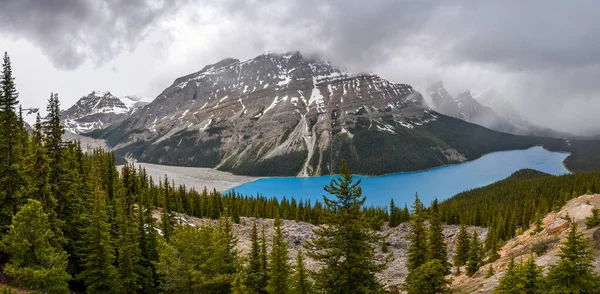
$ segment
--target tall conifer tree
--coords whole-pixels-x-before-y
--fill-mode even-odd
[[[283,238],[282,229],[281,227],[282,223],[278,215],[274,223],[273,243],[268,267],[269,269],[269,278],[267,288],[268,293],[273,294],[287,294],[289,291],[289,283],[290,271],[288,251],[286,247],[287,244]]]
[[[546,278],[546,282],[548,286],[548,291],[552,293],[592,293],[592,289],[600,289],[600,277],[594,271],[594,254],[589,241],[582,232],[579,232],[577,223],[573,222],[570,226],[566,241],[561,246],[559,255],[560,259],[556,264],[551,267]]]
[[[412,207],[413,211],[409,240],[410,243],[408,248],[407,257],[407,268],[412,271],[427,262],[429,254],[428,246],[427,233],[424,222],[425,220],[423,210],[423,205],[418,196],[416,194],[414,203]]]
[[[429,250],[431,259],[438,259],[442,265],[446,268],[446,274],[450,273],[450,265],[448,261],[447,251],[447,247],[444,239],[443,230],[438,208],[438,202],[435,198],[430,209],[430,216],[429,239]]]
[[[87,226],[84,230],[81,248],[81,258],[83,262],[83,271],[79,274],[78,278],[82,280],[87,288],[87,293],[119,293],[118,274],[114,265],[115,261],[115,252],[111,240],[109,217],[106,204],[105,192],[102,189],[98,180],[95,180],[91,183],[94,188],[92,197],[93,207],[88,217]],[[92,174],[97,173],[99,169],[93,169]]]
[[[4,269],[6,274],[13,277],[21,287],[46,293],[68,293],[68,281],[72,278],[67,272],[67,253],[61,248],[52,245],[54,235],[48,217],[39,201],[30,199],[14,217],[8,234],[4,236],[0,245],[1,250],[11,255],[9,262]]]
[[[316,237],[307,243],[307,248],[315,248],[307,254],[323,266],[314,276],[316,286],[322,291],[333,294],[342,293],[376,293],[383,292],[383,287],[374,275],[386,268],[387,262],[378,263],[375,258],[373,244],[380,240],[378,235],[366,229],[368,225],[364,214],[361,210],[366,198],[362,194],[360,186],[360,180],[355,180],[345,161],[341,161],[340,176],[334,179],[323,189],[334,197],[323,196],[328,213],[326,222],[330,225],[314,232]]]
[[[19,205],[23,204],[22,194],[23,184],[22,156],[23,146],[21,146],[20,136],[22,127],[19,122],[16,110],[18,103],[18,97],[10,59],[6,51],[3,58],[2,71],[0,74],[0,127],[2,134],[0,140],[0,232],[5,231],[13,215],[17,212]]]

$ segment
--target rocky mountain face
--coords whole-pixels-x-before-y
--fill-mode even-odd
[[[535,140],[504,136],[440,114],[426,107],[422,96],[409,85],[390,82],[374,74],[351,74],[326,61],[302,56],[299,52],[283,54],[264,54],[248,60],[226,59],[208,66],[197,72],[177,79],[150,104],[128,115],[126,119],[105,129],[92,132],[90,136],[105,139],[118,156],[134,158],[142,162],[214,168],[245,175],[307,175],[335,173],[342,159],[346,159],[357,173],[376,174],[417,170],[476,158],[487,152],[517,148],[524,148],[541,143]]]
[[[443,114],[464,120],[472,123],[477,124],[496,131],[522,135],[527,135],[531,134],[527,129],[515,124],[510,120],[503,117],[495,112],[492,108],[483,105],[471,95],[469,90],[454,97],[445,89],[441,81],[429,87],[427,91],[433,102],[433,108]]]
[[[142,101],[139,97],[129,96],[120,98],[116,97],[109,92],[98,91],[94,91],[89,94],[81,98],[70,108],[61,112],[61,117],[66,130],[75,134],[86,133],[95,130],[105,128],[113,124],[121,121],[147,103]]]

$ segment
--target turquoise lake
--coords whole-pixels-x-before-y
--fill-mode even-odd
[[[391,174],[382,176],[355,176],[362,180],[361,184],[363,195],[367,197],[366,205],[384,206],[389,205],[390,199],[394,199],[396,205],[402,206],[406,203],[412,203],[416,192],[427,206],[435,198],[442,200],[464,191],[487,185],[507,177],[516,171],[525,168],[529,168],[555,175],[570,173],[562,164],[568,153],[554,152],[548,151],[540,147],[533,147],[526,150],[516,150],[491,153],[473,161],[416,172]],[[319,176],[317,177],[292,177],[264,178],[235,187],[235,192],[244,195],[261,195],[280,199],[284,197],[293,197],[297,199],[310,199],[312,204],[316,200],[321,200],[325,192],[322,187],[329,184],[333,176]]]

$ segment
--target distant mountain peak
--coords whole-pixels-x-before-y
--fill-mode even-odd
[[[83,133],[106,127],[117,121],[124,119],[126,115],[133,112],[139,107],[148,104],[139,100],[142,98],[128,96],[121,99],[113,95],[110,91],[95,90],[82,97],[71,107],[61,112],[61,118],[67,131],[75,133]]]

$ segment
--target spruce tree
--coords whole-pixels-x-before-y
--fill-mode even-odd
[[[466,272],[468,276],[471,276],[477,272],[482,263],[482,258],[481,254],[482,252],[482,248],[477,231],[478,230],[474,230],[473,233],[472,239],[470,243],[467,263],[466,268]]]
[[[424,222],[425,222],[422,203],[416,194],[414,203],[412,207],[413,210],[411,227],[409,237],[409,245],[407,255],[407,267],[409,272],[413,271],[426,262],[427,262],[429,254],[428,249],[427,233]]]
[[[157,245],[158,247],[158,234],[156,230],[156,222],[152,214],[153,207],[149,192],[144,189],[139,198],[138,204],[140,211],[138,221],[138,232],[140,233],[139,242],[139,250],[141,253],[141,258],[140,265],[143,270],[140,277],[141,291],[143,293],[157,293],[157,281],[156,270],[154,265],[158,258]]]
[[[86,227],[83,232],[83,238],[81,246],[81,257],[83,264],[83,270],[78,276],[85,284],[88,293],[115,293],[119,292],[118,273],[114,265],[115,259],[115,251],[111,241],[109,217],[106,204],[105,194],[100,185],[96,180],[94,192],[93,207],[88,218]]]
[[[277,216],[274,223],[274,231],[272,248],[268,267],[269,269],[269,279],[267,285],[267,292],[271,294],[287,294],[289,291],[289,282],[290,270],[288,252],[285,241],[283,238],[282,229],[281,227],[282,223],[279,217]]]
[[[141,287],[140,282],[140,275],[142,272],[140,262],[142,258],[138,241],[139,234],[137,230],[137,225],[131,201],[130,197],[122,189],[117,204],[117,217],[116,219],[118,228],[117,245],[117,269],[119,276],[119,280],[122,287],[122,293],[128,293],[132,294],[137,292]]]
[[[260,280],[258,288],[259,293],[267,293],[266,290],[268,279],[269,281],[268,266],[267,268],[268,263],[267,244],[266,240],[265,227],[263,223],[261,230],[260,249],[260,253],[259,257],[260,259]]]
[[[393,197],[390,202],[389,217],[390,218],[389,222],[389,226],[391,227],[395,227],[399,225],[400,221],[399,209],[396,206],[394,202]]]
[[[205,226],[197,227],[186,225],[182,225],[175,228],[169,242],[160,239],[158,250],[160,260],[156,263],[157,271],[164,277],[160,287],[167,293],[198,293],[227,294],[231,293],[235,277],[235,272],[231,272],[227,264],[229,256],[229,241],[217,226]]]
[[[24,201],[22,194],[23,185],[22,154],[24,146],[21,146],[20,137],[22,125],[20,125],[16,111],[16,107],[18,104],[18,95],[15,84],[15,80],[12,74],[12,69],[10,59],[5,51],[0,78],[0,127],[2,134],[0,137],[0,232],[4,232],[11,221],[12,216],[17,212],[18,208]]]
[[[458,271],[460,267],[465,265],[469,257],[470,245],[471,242],[469,233],[468,233],[466,225],[462,224],[460,228],[457,238],[457,243],[455,253],[453,257],[453,262]]]
[[[551,266],[547,275],[546,280],[548,287],[547,291],[554,293],[594,293],[592,290],[600,289],[600,278],[594,271],[594,253],[589,240],[585,237],[583,233],[578,231],[576,222],[573,222],[570,226],[566,241],[561,246],[559,255],[560,259],[555,265]]]
[[[256,222],[254,220],[250,236],[251,242],[251,247],[249,255],[248,268],[248,276],[246,279],[248,290],[257,293],[261,290],[262,271],[261,260],[261,247],[259,242],[258,231]]]
[[[520,277],[518,272],[515,266],[515,262],[514,257],[511,258],[508,265],[503,277],[499,282],[499,284],[494,291],[494,293],[502,294],[506,294],[515,293],[514,288],[519,282]]]
[[[445,278],[445,273],[446,269],[439,259],[432,259],[409,273],[404,282],[403,289],[409,294],[428,294],[449,293],[449,286],[450,282]]]
[[[523,285],[519,292],[519,293],[536,294],[540,293],[544,293],[544,282],[542,272],[543,268],[539,266],[535,263],[535,259],[533,255],[531,255],[524,264],[521,265],[521,269],[523,282],[518,285]]]
[[[335,198],[323,197],[327,212],[326,219],[328,226],[314,231],[316,236],[306,244],[307,248],[316,249],[307,253],[311,258],[322,265],[321,269],[315,273],[314,278],[317,288],[324,292],[333,294],[342,293],[374,293],[383,292],[383,287],[374,275],[386,268],[387,262],[379,263],[375,260],[374,248],[372,244],[377,242],[379,238],[375,233],[366,229],[368,225],[365,217],[361,209],[365,201],[360,186],[360,180],[355,180],[345,161],[341,161],[340,176],[332,180],[330,184],[324,187],[325,191],[334,196]]]
[[[168,241],[174,229],[175,223],[173,219],[173,214],[169,208],[170,198],[167,191],[163,196],[163,203],[161,213],[161,226],[162,236]]]
[[[544,290],[544,286],[542,272],[542,267],[536,265],[534,257],[532,254],[524,264],[522,259],[520,264],[516,266],[513,258],[512,258],[504,275],[500,281],[498,286],[494,291],[494,293],[503,294],[518,293],[529,294],[548,293]],[[576,292],[557,292],[560,293],[578,293]]]
[[[308,280],[308,276],[306,268],[303,254],[301,250],[298,250],[296,257],[295,264],[294,272],[291,278],[292,282],[292,289],[291,294],[313,294],[312,286],[313,287],[312,283]]]
[[[0,249],[11,256],[9,262],[4,269],[5,273],[14,278],[17,284],[21,287],[46,293],[69,293],[68,282],[71,278],[67,271],[67,253],[61,248],[54,247],[52,243],[54,236],[48,217],[39,201],[30,199],[13,218],[8,234],[3,237],[0,243]]]
[[[430,215],[429,238],[429,251],[431,259],[438,259],[446,269],[446,274],[450,273],[450,265],[448,261],[447,251],[447,247],[444,238],[442,224],[438,208],[438,202],[435,198],[430,209]]]
[[[241,270],[236,273],[234,280],[232,284],[232,294],[249,294],[254,293],[250,290],[249,290],[247,285],[248,283],[248,275],[245,270]]]

